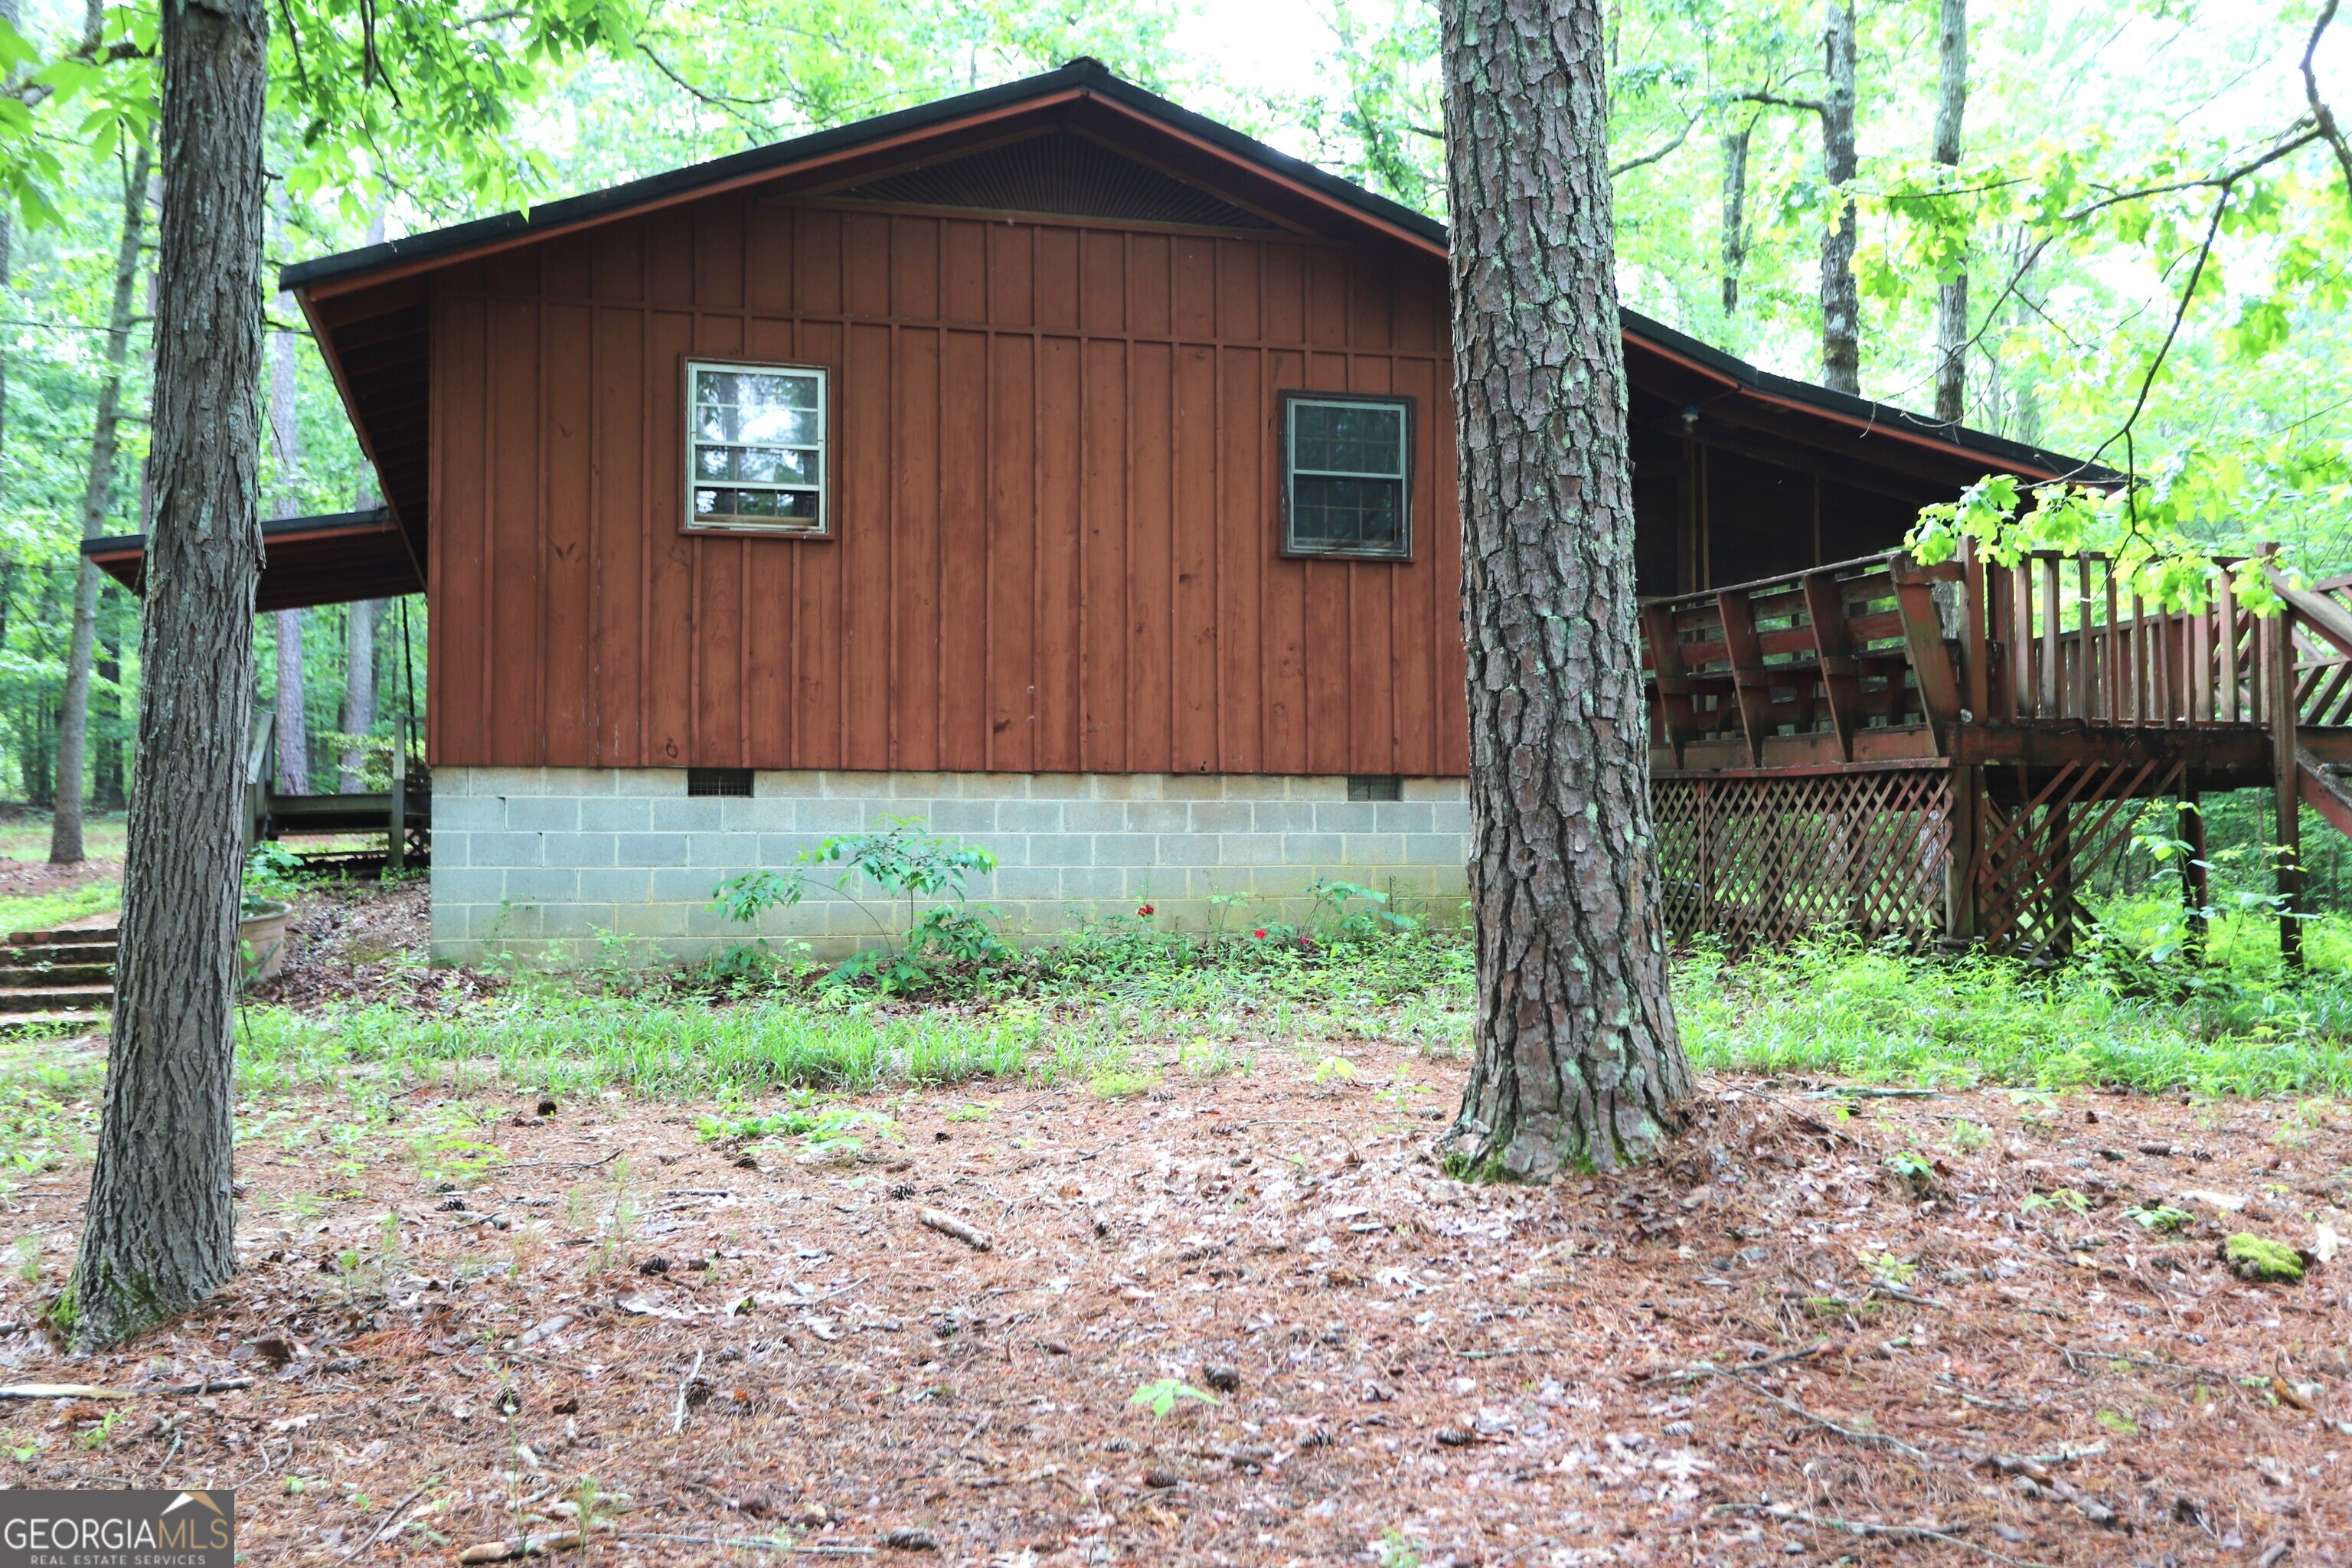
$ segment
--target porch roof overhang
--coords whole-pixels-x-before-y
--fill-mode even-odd
[[[261,524],[265,561],[255,607],[261,612],[404,595],[424,591],[424,576],[403,532],[387,508],[371,510],[268,521]],[[147,537],[142,534],[84,540],[81,553],[134,594],[143,594]]]

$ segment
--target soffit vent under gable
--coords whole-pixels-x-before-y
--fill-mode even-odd
[[[1277,225],[1244,208],[1068,131],[1055,130],[910,170],[889,174],[831,193],[833,199],[919,206],[987,210],[1234,230],[1282,232]]]

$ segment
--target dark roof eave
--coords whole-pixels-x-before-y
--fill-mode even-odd
[[[1130,108],[1441,248],[1446,244],[1446,228],[1426,216],[1349,183],[1118,78],[1097,61],[1081,58],[1054,71],[924,104],[510,213],[286,266],[279,272],[279,288],[289,291],[360,276],[379,268],[449,256],[507,239],[589,220],[741,177],[841,152],[1060,91],[1083,89]]]
[[[260,526],[265,547],[272,538],[331,534],[365,534],[395,531],[397,526],[388,507],[358,511],[267,520]],[[148,535],[138,533],[83,539],[79,546],[81,554],[91,557],[115,556],[145,552]]]
[[[1927,417],[1902,408],[1772,373],[1629,309],[1620,309],[1623,331],[1735,382],[1739,389],[1801,404],[1868,426],[1875,426],[1994,459],[2004,467],[2038,471],[2052,477],[2102,488],[2126,484],[2126,475],[2102,466],[1990,433]]]

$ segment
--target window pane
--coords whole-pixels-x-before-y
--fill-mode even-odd
[[[817,527],[823,519],[825,384],[820,371],[751,366],[696,365],[690,367],[689,432],[690,522],[702,525],[758,524]]]
[[[1318,470],[1401,477],[1402,473],[1403,409],[1394,405],[1356,404],[1318,404],[1301,401],[1293,403],[1293,468],[1303,470]]]
[[[1402,484],[1400,480],[1297,476],[1293,479],[1291,526],[1292,545],[1303,549],[1339,548],[1392,551],[1401,547]]]

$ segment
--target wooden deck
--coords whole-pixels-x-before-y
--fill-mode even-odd
[[[2252,786],[2275,788],[2284,809],[2279,891],[2299,910],[2298,801],[2352,833],[2352,576],[2296,589],[2276,582],[2284,610],[2258,616],[2238,603],[2224,574],[2201,610],[2158,611],[2129,592],[2107,559],[2036,554],[2010,568],[1988,565],[1973,552],[1928,567],[1896,553],[1644,604],[1642,612],[1652,716],[1652,767],[1668,922],[1678,936],[1708,934],[1735,946],[1780,941],[1827,923],[1911,941],[2063,955],[2089,915],[2076,890],[2117,860],[2144,813],[2184,805],[2176,832],[2201,844],[2200,794]],[[2192,867],[2184,895],[2203,908],[2202,869]],[[2287,920],[2282,942],[2299,957],[2299,928]]]

